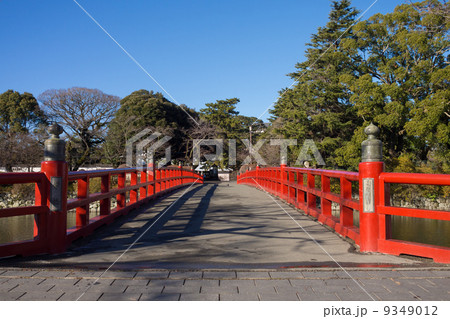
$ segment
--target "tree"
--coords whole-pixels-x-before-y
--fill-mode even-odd
[[[191,162],[193,159],[193,152],[194,148],[193,141],[196,140],[205,140],[217,138],[217,133],[219,128],[211,123],[206,121],[200,118],[197,121],[197,125],[194,125],[188,129],[185,130],[184,135],[186,136],[185,141],[186,152],[185,153],[185,162]],[[201,145],[202,150],[202,154],[206,154],[213,153],[214,151],[213,147],[205,145]]]
[[[237,97],[224,100],[218,100],[214,103],[209,103],[205,104],[207,107],[200,110],[200,116],[206,121],[216,126],[221,130],[218,132],[222,138],[236,138],[236,132],[241,128],[240,123],[238,117],[239,112],[236,109],[236,104],[240,101]]]
[[[145,128],[149,128],[160,133],[169,135],[173,138],[170,141],[172,148],[172,158],[185,158],[185,149],[184,147],[186,135],[185,134],[194,124],[191,118],[199,118],[194,110],[188,108],[184,105],[179,106],[166,99],[162,93],[144,90],[139,90],[132,93],[121,100],[121,106],[115,115],[114,120],[110,123],[104,151],[107,156],[107,161],[112,165],[117,166],[125,162],[125,149],[126,141]]]
[[[0,95],[0,132],[4,133],[15,132],[28,132],[40,124],[45,122],[45,117],[43,112],[39,107],[38,103],[32,94],[25,92],[22,94],[12,90],[8,90]]]
[[[353,106],[350,102],[350,93],[340,81],[340,77],[345,74],[354,74],[358,72],[354,66],[354,57],[341,50],[342,43],[345,39],[354,37],[351,27],[355,20],[358,11],[352,7],[349,0],[332,1],[329,20],[325,27],[319,27],[317,33],[312,36],[305,54],[306,60],[296,65],[297,71],[290,74],[291,78],[297,82],[292,88],[283,89],[280,93],[280,97],[271,112],[274,116],[271,122],[277,121],[274,134],[281,134],[284,138],[298,139],[300,147],[305,139],[314,139],[323,157],[327,159],[327,166],[333,167],[337,166],[334,156],[334,151],[341,146],[342,142],[351,138],[353,131],[361,121],[356,117]]]
[[[449,172],[450,142],[449,112],[450,108],[450,69],[448,55],[450,49],[449,32],[450,24],[448,18],[449,4],[433,0],[409,4],[404,4],[396,7],[394,12],[383,15],[377,14],[368,19],[357,24],[354,28],[355,38],[344,40],[343,47],[348,54],[356,57],[361,74],[345,75],[341,79],[351,94],[351,101],[359,118],[365,122],[354,131],[354,136],[338,152],[338,161],[343,165],[356,166],[359,159],[359,153],[354,151],[365,137],[362,132],[365,125],[373,120],[381,129],[386,161],[388,169],[393,170],[408,158],[418,168],[422,162],[434,163],[434,171]]]
[[[8,171],[12,171],[12,167],[27,167],[28,169],[33,166],[38,166],[43,159],[44,153],[43,145],[39,141],[34,134],[22,132],[15,132],[5,138],[0,138],[0,148],[3,152],[0,152],[0,166],[5,168]]]
[[[8,90],[0,95],[0,148],[3,152],[0,152],[0,166],[4,166],[7,171],[11,171],[14,165],[31,165],[39,163],[43,154],[42,148],[36,138],[31,135],[32,131],[38,128],[38,126],[46,123],[46,119],[44,113],[39,107],[38,103],[32,94],[26,92],[22,94],[12,90]]]
[[[64,128],[69,140],[67,147],[67,160],[71,170],[76,170],[84,164],[95,160],[94,155],[99,146],[104,140],[107,126],[112,119],[119,106],[119,97],[106,94],[97,89],[93,89],[74,87],[73,88],[56,90],[47,90],[39,96],[39,100],[43,105],[46,112],[51,120],[60,122]]]

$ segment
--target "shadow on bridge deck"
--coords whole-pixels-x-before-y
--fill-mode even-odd
[[[15,258],[1,261],[2,266],[41,267],[106,268],[116,261],[113,269],[146,269],[151,268],[184,269],[219,268],[225,269],[254,268],[337,267],[336,260],[340,265],[348,267],[353,266],[361,267],[376,266],[380,267],[423,266],[423,262],[415,260],[379,254],[363,254],[356,252],[352,245],[324,227],[283,202],[278,201],[279,205],[265,193],[250,187],[233,183],[206,183],[186,188],[145,206],[98,230],[95,234],[74,243],[66,253],[59,255],[28,258]],[[302,227],[301,229],[286,213],[287,211]]]

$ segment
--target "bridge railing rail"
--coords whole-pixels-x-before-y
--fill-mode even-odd
[[[399,216],[438,220],[443,221],[450,221],[450,211],[423,209],[392,206],[390,202],[390,184],[429,185],[446,186],[450,186],[450,176],[443,174],[431,174],[401,173],[384,172],[379,175],[379,189],[380,199],[376,209],[379,216],[379,231],[378,248],[379,252],[397,255],[402,254],[414,255],[432,258],[437,262],[450,263],[450,248],[411,242],[391,238],[391,216],[395,215]]]
[[[174,190],[187,184],[198,183],[202,183],[204,178],[193,171],[180,168],[171,168],[153,169],[150,167],[144,167],[140,168],[125,168],[109,170],[69,172],[68,180],[76,183],[77,194],[75,199],[69,199],[67,203],[67,210],[76,209],[75,226],[68,229],[67,234],[69,243],[81,236],[85,236],[89,234],[96,228],[104,224],[108,223],[117,216],[122,215],[163,194]],[[89,183],[94,178],[101,178],[100,192],[93,193],[89,193]],[[99,202],[99,215],[92,218],[89,217],[90,207],[90,203]],[[111,188],[113,178],[117,182],[117,187]],[[116,207],[112,208],[112,199],[115,198]]]
[[[0,209],[0,219],[6,219],[11,217],[33,215],[34,219],[33,239],[26,241],[17,241],[0,245],[0,256],[4,256],[15,255],[17,251],[27,255],[32,254],[37,251],[44,251],[48,241],[49,228],[49,221],[48,217],[50,212],[47,202],[48,194],[48,181],[44,173],[0,173],[0,185],[28,184],[31,183],[35,184],[35,192],[34,205],[18,207],[11,207]]]
[[[17,216],[34,215],[33,239],[4,243],[0,244],[0,257],[16,255],[32,255],[44,253],[56,253],[63,252],[76,239],[88,235],[101,226],[155,198],[180,187],[194,183],[203,183],[203,177],[195,172],[180,168],[170,168],[154,169],[150,167],[68,172],[66,163],[59,161],[43,161],[40,173],[0,173],[0,185],[12,185],[22,183],[30,183],[35,184],[35,198],[33,206],[15,207],[0,209],[0,219]],[[89,183],[94,178],[101,178],[100,192],[89,193]],[[75,226],[67,229],[68,210],[75,210]],[[94,217],[90,218],[90,203],[99,202],[99,215]],[[76,198],[68,199],[68,182],[75,183]],[[115,176],[117,187],[111,188],[112,180]],[[116,199],[116,207],[112,209],[111,202],[112,198]],[[63,195],[58,198],[58,194]]]
[[[367,172],[359,173],[370,165],[375,166],[382,166],[381,162],[367,163],[360,164],[360,172],[354,172],[288,167],[283,165],[276,167],[257,168],[238,175],[237,182],[259,188],[282,199],[315,218],[320,222],[334,229],[338,234],[351,239],[360,247],[361,251],[370,251],[397,255],[404,254],[432,258],[435,262],[450,263],[450,248],[395,239],[391,235],[391,216],[395,215],[445,221],[450,221],[450,211],[445,211],[391,206],[389,202],[391,197],[389,184],[394,183],[402,184],[450,186],[450,176],[443,174],[426,174],[381,172],[378,176],[368,178],[371,186],[378,186],[371,191],[365,188]],[[332,207],[333,202],[339,206],[339,214],[333,214]],[[355,215],[358,214],[359,225],[354,225]],[[339,180],[332,183],[330,179]],[[339,187],[339,194],[335,191]]]
[[[397,255],[404,254],[432,258],[435,262],[450,263],[450,247],[426,244],[392,238],[391,217],[395,215],[399,216],[438,220],[444,223],[450,220],[450,207],[445,211],[415,208],[395,207],[390,204],[391,194],[389,184],[431,185],[450,186],[450,175],[440,174],[425,174],[384,172],[382,142],[376,138],[381,130],[371,123],[364,131],[368,137],[361,145],[361,159],[358,172],[354,172],[288,167],[285,162],[278,167],[255,168],[256,170],[248,171],[238,176],[238,183],[252,185],[279,197],[310,215],[316,217],[318,221],[332,228],[341,235],[352,239],[359,247],[362,252],[379,252]],[[333,204],[339,206],[339,214],[333,213]],[[335,191],[339,187],[339,194]],[[353,222],[359,220],[358,224]]]
[[[283,165],[279,167],[256,168],[256,170],[246,172],[238,176],[237,183],[250,185],[264,190],[282,199],[308,214],[318,219],[318,221],[330,227],[343,236],[351,238],[356,244],[360,245],[359,227],[354,224],[354,213],[359,211],[359,200],[352,197],[352,190],[359,181],[359,177],[358,173],[352,172],[305,168],[289,167]],[[335,203],[334,212],[332,203]]]

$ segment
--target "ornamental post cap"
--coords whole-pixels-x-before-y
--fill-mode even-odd
[[[364,133],[369,137],[361,143],[362,154],[361,155],[361,162],[379,162],[383,160],[382,151],[382,142],[376,137],[380,134],[380,129],[372,123],[364,129]]]
[[[59,124],[55,123],[52,123],[48,128],[48,133],[52,135],[51,137],[54,138],[59,138],[59,135],[63,133],[63,129]]]
[[[48,127],[47,131],[52,136],[44,142],[44,161],[65,161],[65,141],[58,136],[63,133],[63,128],[59,125],[57,123],[53,123]]]
[[[376,139],[376,138],[379,134],[380,133],[380,129],[372,123],[364,129],[364,132],[367,136],[368,134],[368,139]]]

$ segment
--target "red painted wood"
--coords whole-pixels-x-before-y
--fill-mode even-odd
[[[102,225],[109,223],[116,218],[164,193],[171,191],[193,182],[203,183],[202,177],[191,170],[172,169],[168,170],[164,178],[157,176],[157,181],[154,180],[155,172],[152,167],[139,171],[134,168],[76,172],[67,173],[67,164],[63,162],[42,162],[42,173],[14,173],[0,174],[0,184],[35,183],[35,206],[0,209],[0,218],[35,214],[34,240],[10,243],[0,245],[0,257],[15,255],[31,255],[45,253],[58,253],[64,251],[71,242],[79,237],[88,235]],[[49,209],[50,180],[51,176],[58,176],[62,178],[63,194],[67,194],[67,184],[69,180],[77,183],[77,199],[67,200],[67,196],[63,196],[62,207],[61,211],[51,213]],[[95,177],[101,177],[101,192],[89,194],[89,180]],[[67,230],[67,213],[68,209],[77,209],[77,219],[76,226]],[[89,203],[100,201],[100,215],[89,220]],[[111,176],[118,176],[118,188],[111,189]],[[117,197],[118,207],[112,210],[110,204],[113,196]],[[165,189],[155,193],[155,183],[160,186],[165,183]],[[130,175],[130,185],[126,186],[126,174]],[[126,192],[130,192],[130,202],[126,203]]]
[[[304,168],[258,168],[256,176],[250,171],[238,175],[238,184],[246,184],[252,186],[259,184],[265,190],[293,204],[307,214],[317,218],[322,223],[332,228],[338,233],[351,239],[358,245],[362,251],[375,251],[397,255],[406,254],[433,258],[435,262],[450,263],[450,248],[427,245],[390,239],[390,219],[391,215],[425,218],[450,221],[450,212],[411,208],[392,207],[389,202],[390,194],[389,183],[417,184],[430,185],[450,185],[450,176],[441,174],[425,174],[391,173],[383,172],[383,162],[374,162],[372,163],[361,163],[359,172],[336,171]],[[375,213],[363,213],[362,202],[352,199],[352,182],[359,182],[360,196],[362,200],[362,178],[374,178]],[[340,195],[330,192],[330,178],[339,178],[341,182],[341,190]],[[331,215],[331,201],[339,204],[341,208],[339,220]],[[353,226],[353,210],[358,210],[360,215],[360,228]],[[314,176],[321,176],[321,189],[316,189]],[[321,208],[316,208],[316,197],[320,198]],[[307,182],[304,186],[303,175],[307,176]],[[287,172],[289,178],[284,178],[283,171]],[[292,174],[297,174],[296,181]]]

